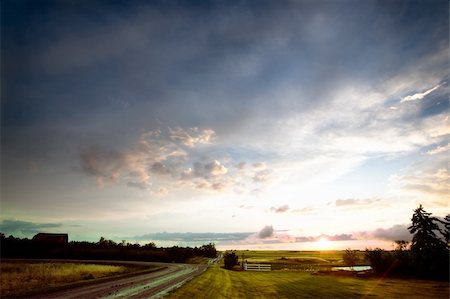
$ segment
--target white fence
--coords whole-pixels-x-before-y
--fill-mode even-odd
[[[247,271],[271,271],[271,265],[269,264],[250,264],[244,263],[244,270]]]

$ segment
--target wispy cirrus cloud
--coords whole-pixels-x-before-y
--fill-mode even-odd
[[[380,199],[358,199],[351,198],[347,199],[338,199],[335,201],[335,205],[338,207],[347,207],[351,206],[354,207],[369,206],[380,202]]]
[[[433,87],[423,92],[414,94],[413,95],[409,95],[402,98],[401,103],[411,101],[421,100],[427,96],[429,94],[441,87],[441,84],[438,84]]]
[[[427,154],[432,155],[434,155],[444,153],[450,151],[450,143],[449,143],[446,145],[438,146],[427,151]]]
[[[389,183],[393,195],[406,196],[416,201],[414,202],[425,204],[442,209],[450,205],[450,197],[449,193],[450,187],[450,169],[448,156],[449,150],[448,141],[449,143],[448,134],[443,134],[443,142],[439,142],[424,150],[419,159],[407,167],[390,176]],[[448,123],[448,116],[447,118],[444,123]]]
[[[292,213],[302,215],[309,215],[314,214],[319,212],[319,210],[315,208],[311,207],[303,207],[305,208],[301,208],[292,210]]]
[[[162,233],[153,233],[136,236],[135,235],[134,239],[141,240],[151,240],[174,241],[179,241],[192,242],[196,241],[205,242],[215,242],[238,241],[243,240],[253,233],[250,232],[246,233],[194,233],[189,232],[181,233],[170,233],[164,232]]]
[[[403,193],[415,196],[416,200],[426,201],[435,206],[448,207],[450,204],[450,196],[449,192],[450,188],[450,171],[443,164],[441,168],[418,171],[408,175],[396,175],[391,178],[391,183]]]

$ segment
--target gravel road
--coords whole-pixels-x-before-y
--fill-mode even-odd
[[[85,261],[91,263],[99,263],[130,264],[156,266],[161,266],[166,268],[155,272],[117,279],[86,286],[78,287],[41,295],[32,298],[83,298],[85,299],[94,298],[158,298],[162,297],[172,290],[178,288],[187,281],[206,270],[207,265],[189,264],[161,263],[144,262],[96,261]]]

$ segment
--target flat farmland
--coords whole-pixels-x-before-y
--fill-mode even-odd
[[[294,262],[303,263],[341,265],[343,262],[342,258],[343,254],[343,251],[334,250],[320,251],[255,251],[242,250],[234,252],[238,255],[239,259],[243,258],[250,263],[296,263]],[[365,263],[364,251],[357,251],[361,263]]]
[[[322,275],[314,275],[306,272],[296,271],[249,272],[241,271],[231,271],[223,269],[218,265],[214,265],[203,274],[189,282],[168,296],[169,299],[181,298],[448,298],[449,292],[448,282],[442,282],[419,280],[366,278],[341,277]]]
[[[324,270],[329,269],[334,266],[340,266],[344,265],[343,258],[343,251],[331,250],[326,251],[235,251],[239,258],[239,262],[243,260],[249,263],[271,264],[273,270],[287,270],[310,271]],[[357,251],[359,259],[357,264],[366,265],[369,263],[365,259],[363,251]]]
[[[205,273],[189,282],[179,289],[169,295],[169,299],[178,298],[448,298],[449,294],[448,282],[391,278],[382,279],[374,277],[368,278],[359,278],[351,276],[338,276],[287,269],[268,272],[259,272],[241,271],[238,266],[232,271],[223,269],[220,263],[209,268]],[[269,251],[237,251],[240,259],[242,252],[247,262],[287,261],[279,259],[284,258],[289,262],[313,262],[337,265],[342,263],[342,251],[307,252]]]

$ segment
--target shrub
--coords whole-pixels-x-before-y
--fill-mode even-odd
[[[234,253],[236,252],[232,252],[230,253],[225,253],[224,258],[224,268],[229,270],[233,269],[234,266],[238,264],[238,256]]]
[[[359,261],[358,252],[354,250],[348,249],[346,249],[343,255],[343,260],[346,266],[352,267],[355,266],[358,261]]]

